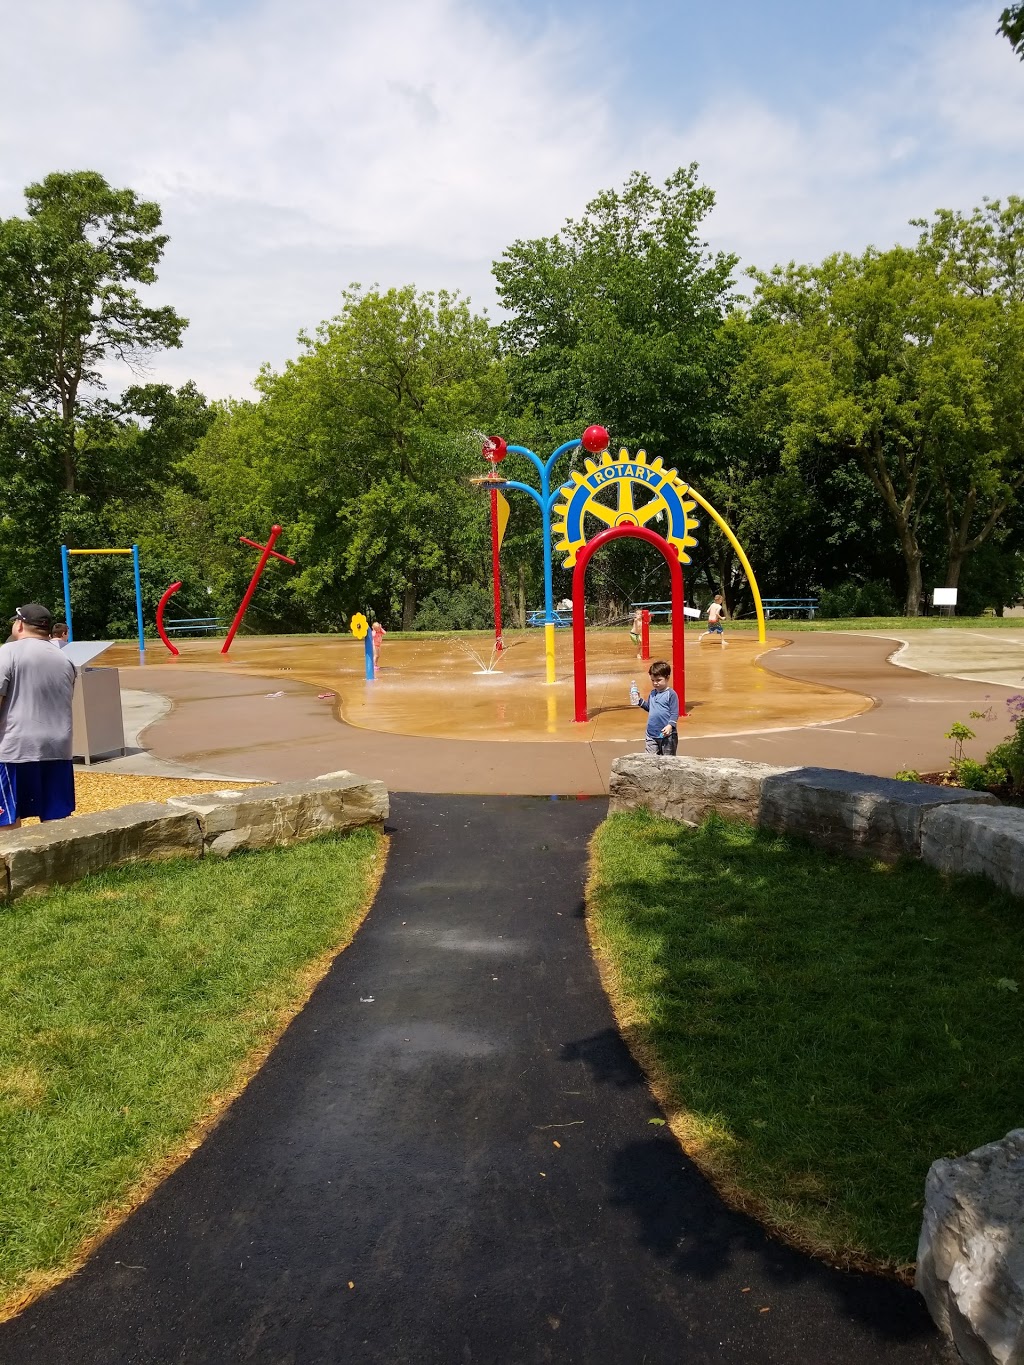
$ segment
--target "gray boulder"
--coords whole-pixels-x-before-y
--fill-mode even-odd
[[[1024,809],[1007,807],[961,807],[937,808],[926,815],[923,826],[921,855],[923,860],[943,872],[986,876],[1015,896],[1024,897]]]
[[[311,779],[252,788],[241,792],[208,793],[201,796],[171,798],[168,805],[191,812],[199,821],[206,852],[225,857],[238,850],[275,847],[301,842],[329,832],[337,832],[368,824],[381,826],[390,811],[386,784],[343,771]]]
[[[918,1250],[916,1284],[937,1324],[948,1334],[967,1365],[1024,1365],[1024,1129],[1019,1129],[958,1159],[936,1161],[930,1168],[926,1183],[924,1215]]]
[[[202,856],[203,842],[198,820],[192,812],[171,810],[163,803],[147,802],[34,826],[27,826],[0,834],[0,865],[4,871],[0,894],[12,899],[22,895],[43,893],[56,884],[73,882],[90,874],[133,861]]]

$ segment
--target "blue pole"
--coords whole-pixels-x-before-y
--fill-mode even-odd
[[[69,558],[67,546],[62,544],[61,549],[62,570],[65,613],[65,619],[68,631],[68,642],[71,643],[73,639],[72,619],[69,572]]]
[[[365,666],[365,677],[367,681],[375,681],[375,674],[373,652],[373,645],[372,632],[368,630],[364,640]]]
[[[133,544],[132,549],[137,615],[140,662],[140,666],[145,665],[145,647],[141,582],[140,571],[139,550],[137,544]]]

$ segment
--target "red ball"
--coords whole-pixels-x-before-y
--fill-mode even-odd
[[[582,445],[589,453],[596,454],[601,453],[608,448],[609,436],[607,429],[600,425],[591,425],[584,432],[582,436]]]
[[[499,436],[490,436],[485,439],[481,448],[483,458],[493,463],[497,463],[503,460],[507,453],[507,442]]]

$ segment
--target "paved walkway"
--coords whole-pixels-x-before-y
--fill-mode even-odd
[[[235,1362],[385,1365],[704,1365],[937,1365],[948,1357],[917,1296],[883,1281],[834,1272],[769,1240],[754,1222],[726,1210],[665,1130],[650,1124],[659,1114],[615,1027],[590,957],[581,911],[587,840],[604,814],[604,802],[401,795],[394,803],[392,851],[380,895],[365,924],[267,1062],[209,1139],[98,1252],[78,1275],[0,1329],[3,1365],[231,1365]]]
[[[392,791],[515,794],[605,794],[612,760],[642,747],[643,717],[634,718],[636,740],[619,742],[593,740],[532,742],[409,736],[348,725],[336,718],[331,700],[319,697],[316,686],[285,678],[164,666],[121,669],[123,687],[162,693],[171,699],[174,709],[143,732],[154,759],[232,778],[287,780],[347,768],[382,779]],[[889,776],[902,768],[934,771],[947,765],[951,745],[943,736],[954,720],[967,720],[969,711],[992,707],[997,720],[978,726],[979,737],[967,751],[978,758],[1006,732],[1004,701],[1013,688],[908,670],[887,662],[901,642],[896,638],[821,632],[793,633],[789,646],[766,655],[761,664],[768,671],[866,696],[873,703],[861,714],[833,723],[700,736],[681,723],[681,752],[706,757],[730,756],[775,763],[834,767]],[[690,699],[698,717],[703,698],[698,694]]]

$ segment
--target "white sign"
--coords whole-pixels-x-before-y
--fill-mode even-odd
[[[933,588],[933,606],[956,606],[957,602],[958,589],[954,588]]]
[[[701,614],[698,609],[684,606],[683,611],[684,617],[692,619],[700,619]]]

